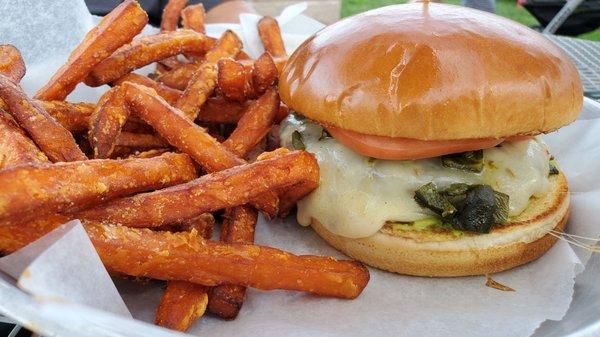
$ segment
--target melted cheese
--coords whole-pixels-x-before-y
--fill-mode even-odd
[[[484,170],[480,173],[476,173],[443,167],[439,157],[412,161],[375,160],[358,154],[331,138],[322,138],[323,127],[304,119],[300,119],[292,114],[282,122],[280,129],[281,144],[292,149],[292,133],[297,130],[301,135],[307,151],[316,155],[320,168],[320,183],[318,188],[298,203],[297,221],[302,225],[309,226],[312,218],[316,219],[330,231],[341,236],[352,238],[368,237],[376,233],[387,221],[410,222],[432,217],[434,213],[418,205],[414,200],[414,190],[427,183],[434,182],[439,188],[444,188],[453,183],[484,184],[490,185],[496,190],[509,195],[510,216],[517,216],[527,207],[529,198],[542,196],[549,189],[549,154],[545,144],[539,139],[503,143],[500,147],[496,147],[484,150]]]

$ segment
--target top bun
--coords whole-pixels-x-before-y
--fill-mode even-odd
[[[451,5],[431,3],[415,3],[384,7],[348,18],[323,29],[303,43],[290,58],[281,76],[280,89],[282,100],[293,109],[320,123],[365,134],[426,140],[443,140],[502,137],[549,132],[573,121],[581,111],[583,99],[581,82],[577,70],[562,50],[541,34],[514,21],[480,11]]]

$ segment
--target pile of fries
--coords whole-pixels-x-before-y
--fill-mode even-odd
[[[156,315],[156,324],[184,332],[207,310],[225,319],[235,318],[243,304],[246,286],[262,289],[285,289],[349,299],[357,297],[369,281],[369,271],[360,263],[315,256],[298,256],[269,247],[253,245],[258,210],[268,217],[287,214],[298,200],[318,186],[319,168],[313,155],[303,151],[290,151],[267,144],[268,134],[287,113],[287,108],[280,103],[276,85],[287,56],[277,22],[269,17],[262,18],[258,27],[266,52],[255,61],[243,52],[240,38],[228,30],[217,40],[204,35],[204,8],[200,5],[187,5],[187,0],[171,0],[165,9],[160,34],[136,37],[148,22],[147,15],[135,0],[127,0],[117,7],[89,32],[54,76],[31,99],[21,90],[19,82],[25,73],[25,66],[18,50],[10,45],[0,45],[0,186],[0,253],[8,254],[28,244],[70,220],[80,219],[104,264],[111,273],[168,281]],[[72,103],[64,100],[80,82],[94,87],[107,84],[112,87],[95,103]],[[131,72],[152,63],[156,63],[156,72],[148,77]],[[219,241],[211,241],[216,219],[222,221]]]

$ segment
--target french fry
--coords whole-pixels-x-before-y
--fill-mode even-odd
[[[215,286],[227,284],[243,285],[265,290],[280,289],[303,291],[323,296],[329,296],[349,299],[356,298],[363,290],[369,279],[368,269],[358,262],[315,256],[297,256],[274,248],[240,244],[231,244],[208,241],[199,236],[196,231],[176,233],[154,231],[146,229],[137,229],[85,221],[84,227],[103,263],[109,271],[137,277],[150,277],[155,279],[171,281],[186,281],[207,286]],[[0,252],[9,253],[35,240],[68,220],[66,216],[52,216],[29,223],[0,227]]]
[[[235,61],[231,59],[223,59],[219,61],[218,66],[217,85],[222,95],[232,100],[240,101],[244,101],[248,99],[253,99],[263,94],[266,90],[274,85],[278,78],[278,71],[272,58],[269,53],[265,53],[255,61]]]
[[[0,169],[23,164],[48,162],[47,158],[27,136],[6,112],[0,110]]]
[[[83,219],[106,221],[112,223],[118,223],[134,227],[156,227],[179,223],[205,213],[246,204],[267,192],[280,190],[301,183],[314,189],[318,186],[319,175],[317,162],[313,155],[300,151],[296,151],[271,159],[240,166],[203,176],[193,181],[177,186],[114,201],[81,212],[77,215]]]
[[[130,158],[151,158],[162,155],[164,153],[170,151],[167,149],[154,149],[145,151],[135,153],[127,157]]]
[[[143,85],[149,87],[153,89],[171,105],[175,104],[177,100],[178,100],[182,93],[180,90],[174,89],[163,84],[153,80],[146,76],[141,75],[134,73],[129,73],[111,84],[114,85],[119,85],[126,81]]]
[[[0,45],[0,74],[1,74],[9,78],[16,83],[19,83],[25,74],[26,70],[24,62],[18,49],[12,45],[7,44],[5,45]]]
[[[119,146],[124,147],[133,148],[139,151],[142,151],[154,149],[161,149],[168,148],[169,144],[161,138],[152,134],[144,134],[125,132],[121,132],[116,139],[115,146]]]
[[[93,150],[94,158],[99,159],[109,158],[113,151],[116,144],[116,140],[129,116],[129,110],[125,104],[125,94],[122,86],[118,86],[110,89],[101,97],[90,120],[89,135],[89,139]]]
[[[201,63],[189,63],[181,66],[181,67],[165,72],[158,76],[156,80],[160,83],[172,88],[180,90],[185,90],[189,81],[192,77],[194,73],[198,68]]]
[[[186,7],[181,11],[182,25],[184,29],[190,29],[200,33],[205,33],[205,10],[203,5],[200,3],[198,4],[190,5]]]
[[[10,168],[0,172],[0,181],[3,185],[3,192],[0,196],[0,221],[7,222],[18,220],[23,221],[37,216],[80,209],[119,197],[127,196],[139,192],[153,190],[189,181],[196,177],[196,170],[190,158],[184,154],[167,153],[150,159],[98,160],[52,164],[34,164]]]
[[[169,281],[160,302],[156,313],[155,324],[160,326],[179,331],[187,331],[192,324],[204,314],[208,303],[208,287],[184,281]],[[206,213],[182,225],[186,231],[196,230],[204,239],[210,239],[214,228],[214,218],[210,213]]]
[[[69,93],[85,78],[94,67],[123,45],[130,42],[145,26],[149,20],[146,13],[135,0],[126,0],[104,17],[97,26],[87,33],[83,41],[73,51],[64,65],[54,75],[45,86],[40,89],[35,96],[36,99],[48,101],[53,100],[64,100]]]
[[[220,241],[228,243],[235,243],[250,244],[254,242],[254,231],[257,220],[257,211],[250,206],[245,205],[226,210],[221,228]],[[234,319],[238,314],[244,300],[246,288],[238,285],[223,285],[212,288],[209,296],[208,309],[213,313],[222,318],[229,319]]]
[[[270,16],[266,16],[259,20],[258,25],[258,30],[261,41],[266,51],[270,53],[274,57],[286,56],[287,55],[281,34],[279,26],[276,20]]]
[[[86,103],[72,103],[64,101],[35,101],[39,103],[46,112],[57,120],[64,128],[73,133],[87,131],[89,127],[89,120],[94,110],[95,106],[94,104]]]
[[[289,109],[287,105],[286,105],[282,102],[280,105],[278,113],[276,117],[276,124],[280,124],[289,114]]]
[[[86,224],[85,228],[101,259],[109,270],[137,277],[149,277],[157,279],[186,281],[209,286],[232,284],[247,286],[265,290],[282,289],[304,291],[323,296],[329,296],[349,299],[356,298],[363,290],[369,279],[369,273],[366,267],[358,262],[315,256],[297,256],[274,248],[240,244],[228,244],[203,240],[196,231],[179,233],[157,232],[147,229],[137,229],[120,226]]]
[[[19,87],[10,79],[0,74],[0,98],[3,99],[8,107],[8,111],[22,128],[27,132],[36,144],[46,155],[53,162],[83,160],[87,159],[76,143],[71,133],[64,128],[37,103],[27,97]]]
[[[226,147],[231,151],[241,157],[245,157],[247,153],[251,150],[266,136],[274,122],[280,107],[279,96],[276,90],[272,89],[264,93],[260,98],[250,105],[239,121],[237,127],[223,144]]]
[[[188,2],[188,0],[169,0],[165,6],[162,15],[160,28],[161,32],[174,31],[177,29],[180,17],[181,12]]]
[[[192,121],[197,117],[199,109],[212,93],[216,85],[217,70],[216,65],[220,59],[228,57],[234,57],[241,50],[242,44],[236,34],[228,29],[222,36],[214,47],[206,53],[203,63],[198,68],[188,83],[186,89],[177,102],[175,106],[179,109]]]
[[[105,59],[93,68],[89,75],[85,79],[85,83],[90,86],[95,87],[115,81],[134,70],[154,62],[184,53],[191,53],[204,54],[210,45],[207,38],[202,34],[189,30],[179,30],[139,38],[127,45],[122,46],[109,57]]]
[[[201,108],[197,118],[197,122],[212,123],[236,124],[244,113],[250,102],[248,101],[242,103],[228,100],[222,97],[210,97]]]
[[[253,59],[244,51],[242,50],[236,55],[235,59],[239,61],[242,60],[249,60]]]

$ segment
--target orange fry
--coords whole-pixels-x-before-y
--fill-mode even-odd
[[[280,107],[279,96],[276,90],[270,89],[257,100],[249,106],[247,110],[239,121],[237,127],[229,137],[223,144],[231,151],[241,157],[245,157],[247,153],[255,147],[266,136],[274,122]]]
[[[208,303],[208,287],[184,281],[169,281],[156,312],[155,324],[164,327],[179,331],[187,331],[191,325],[204,314]],[[214,218],[210,213],[206,213],[197,218],[187,222],[183,226],[188,227],[186,231],[196,230],[203,238],[210,239],[214,228]]]
[[[26,70],[24,62],[18,49],[12,45],[7,44],[5,45],[0,45],[0,74],[1,74],[9,78],[16,83],[20,82],[25,74]]]
[[[199,66],[199,64],[195,63],[189,63],[177,68],[163,73],[157,77],[157,81],[164,84],[169,87],[180,90],[185,90],[188,83]]]
[[[178,100],[182,93],[180,90],[174,89],[163,84],[153,80],[146,76],[141,75],[134,73],[129,73],[111,84],[114,85],[119,85],[126,81],[135,83],[140,84],[153,89],[170,104],[174,104]]]
[[[194,5],[190,5],[184,8],[181,13],[182,25],[184,29],[190,29],[200,33],[205,33],[205,10],[203,5],[200,3]]]
[[[228,57],[235,57],[241,49],[242,45],[236,34],[228,29],[222,36],[213,48],[207,52],[203,62],[196,71],[188,83],[184,92],[176,104],[176,107],[182,111],[191,121],[197,117],[199,109],[212,93],[216,85],[217,73],[216,64],[220,59]]]
[[[139,192],[153,190],[189,181],[197,176],[195,168],[188,155],[167,153],[161,156],[147,159],[129,159],[120,161],[110,160],[95,160],[54,164],[35,164],[14,167],[0,172],[0,181],[3,185],[3,192],[0,196],[0,221],[26,220],[36,216],[79,209],[105,201]]]
[[[272,57],[267,53],[263,53],[254,63],[252,74],[253,86],[255,91],[255,95],[260,95],[265,92],[268,88],[272,87],[278,80],[278,72],[277,67]]]
[[[223,223],[221,227],[221,232],[220,241],[228,243],[237,243],[250,244],[254,242],[254,231],[257,220],[257,211],[250,206],[245,205],[226,210]],[[222,318],[229,319],[234,319],[238,314],[244,300],[246,289],[245,287],[236,285],[223,285],[212,288],[210,293],[208,307],[211,312]]]
[[[48,162],[47,158],[25,134],[22,129],[18,126],[8,114],[0,109],[0,169],[23,164]]]
[[[239,166],[223,171],[206,175],[191,182],[151,193],[141,194],[134,197],[121,199],[83,211],[79,215],[82,219],[99,220],[139,227],[156,227],[183,222],[204,213],[245,204],[268,192],[280,190],[301,183],[316,189],[319,178],[318,167],[314,156],[305,152],[297,151],[288,153],[276,158]]]
[[[83,41],[73,51],[66,62],[49,81],[46,85],[37,92],[35,98],[42,100],[64,100],[69,93],[85,78],[94,67],[123,45],[130,42],[147,24],[148,18],[146,13],[135,0],[126,0],[114,9],[100,21],[98,25],[87,33]]]
[[[282,289],[304,291],[319,295],[351,299],[359,296],[369,280],[368,268],[358,262],[315,256],[297,256],[274,248],[240,244],[230,244],[208,241],[199,236],[196,231],[176,233],[162,232],[89,222],[85,222],[84,226],[103,263],[109,271],[137,277],[149,277],[162,280],[175,281],[186,281],[207,286],[215,286],[227,284],[243,285],[265,290]],[[9,253],[29,243],[70,219],[68,217],[52,216],[32,223],[0,227],[0,252]]]
[[[161,138],[151,134],[144,134],[125,132],[121,132],[117,138],[115,144],[115,146],[134,148],[138,150],[143,151],[153,149],[169,148],[169,144]]]
[[[116,140],[129,116],[129,110],[125,104],[124,91],[121,85],[110,89],[101,97],[90,120],[89,135],[89,139],[93,150],[94,158],[100,159],[109,158],[116,144]]]
[[[135,40],[131,43],[120,48],[109,57],[105,59],[96,66],[84,80],[87,85],[95,87],[115,81],[134,70],[154,62],[173,56],[184,53],[197,53],[201,54],[205,53],[209,45],[208,40],[204,35],[190,30],[181,30],[142,37]]]
[[[67,161],[83,160],[87,159],[76,143],[71,133],[64,128],[37,103],[27,97],[20,88],[13,81],[0,74],[0,98],[3,99],[8,107],[8,111],[22,128],[27,132],[39,148],[54,162]]]
[[[258,30],[260,38],[265,49],[268,52],[274,57],[285,56],[287,55],[281,34],[279,25],[275,19],[269,16],[264,16],[258,23]]]
[[[217,84],[222,95],[230,99],[243,102],[248,99],[252,99],[261,95],[269,88],[275,84],[278,77],[278,72],[274,62],[269,53],[264,53],[260,58],[255,61],[235,61],[231,59],[223,59],[218,62],[218,69]]]
[[[128,158],[151,158],[162,155],[163,153],[168,152],[168,149],[151,149],[153,150],[149,150],[136,153],[130,155]]]
[[[86,103],[72,103],[64,101],[35,101],[39,103],[46,112],[53,117],[66,129],[73,133],[87,131],[89,127],[89,120],[94,110],[95,106],[94,104]]]
[[[177,29],[181,12],[188,2],[188,0],[169,0],[165,6],[162,15],[160,28],[161,32],[171,31],[175,31]]]
[[[211,97],[206,102],[201,108],[196,121],[208,123],[216,123],[233,124],[237,123],[249,105],[248,101],[242,103],[228,100],[222,97]]]

